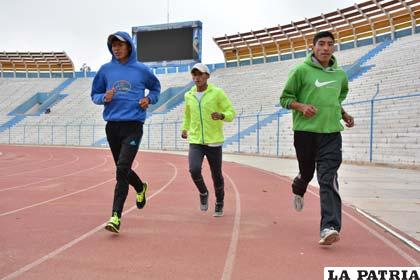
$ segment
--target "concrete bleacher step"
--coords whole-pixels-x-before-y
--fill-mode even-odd
[[[376,65],[350,82],[350,90],[344,106],[355,117],[356,127],[343,131],[343,156],[346,160],[369,161],[370,153],[370,101],[376,92],[376,84],[379,83],[379,93],[374,104],[373,139],[372,153],[374,162],[385,162],[388,154],[389,162],[417,162],[420,136],[419,132],[420,96],[406,97],[420,91],[420,49],[420,35],[415,35],[398,39],[372,57],[375,48],[384,46],[377,45],[337,52],[337,60],[352,64],[358,60],[363,66]],[[11,129],[0,133],[0,142],[66,145],[92,145],[105,137],[102,116],[102,106],[93,105],[90,99],[91,78],[81,78],[76,80],[61,92],[69,95],[65,99],[55,105],[51,114],[27,117]],[[225,123],[225,138],[237,140],[238,126],[242,137],[245,129],[256,125],[256,113],[269,115],[276,112],[280,95],[286,81],[288,73],[296,63],[301,63],[303,59],[215,70],[209,81],[223,88],[232,101],[238,113],[238,117],[231,123]],[[238,142],[233,142],[225,147],[226,151],[235,152],[258,153],[262,155],[279,156],[294,156],[291,114],[285,114],[279,123],[275,120],[252,131]],[[160,114],[152,114],[146,121],[141,148],[145,149],[184,150],[188,148],[188,142],[179,138],[183,109],[182,104],[170,111]],[[8,112],[24,101],[36,91],[53,91],[65,79],[48,79],[51,85],[42,84],[42,79],[0,79],[0,112]],[[183,74],[158,75],[162,85],[162,90],[175,86],[185,85],[192,80],[188,72]],[[1,119],[4,123],[11,118],[4,115]],[[385,100],[388,96],[399,99]],[[398,153],[402,156],[398,160]]]

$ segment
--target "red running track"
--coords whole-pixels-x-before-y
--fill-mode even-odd
[[[290,179],[258,169],[234,163],[224,162],[226,196],[225,201],[225,216],[221,218],[212,217],[214,198],[212,191],[209,212],[200,212],[197,192],[189,176],[187,158],[183,156],[155,153],[139,152],[133,167],[141,177],[149,182],[148,202],[143,210],[136,209],[133,189],[129,192],[119,236],[103,230],[104,222],[109,218],[112,202],[115,170],[109,150],[74,148],[11,146],[0,144],[0,220],[2,227],[0,234],[0,279],[227,279],[323,279],[323,268],[327,266],[419,266],[420,260],[419,254],[371,223],[351,208],[344,206],[341,241],[330,247],[319,247],[319,200],[316,189],[312,188],[306,198],[303,212],[295,212],[291,205]],[[206,164],[203,168],[207,184],[211,186],[209,169]]]

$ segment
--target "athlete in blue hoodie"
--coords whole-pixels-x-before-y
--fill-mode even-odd
[[[136,189],[136,203],[139,210],[145,206],[146,200],[147,183],[142,181],[136,173],[131,169],[132,163],[137,153],[143,133],[143,125],[146,118],[146,110],[149,104],[157,103],[160,92],[160,82],[148,67],[137,61],[137,57],[135,47],[128,33],[124,32],[117,32],[108,36],[108,48],[112,55],[112,60],[101,67],[94,78],[91,94],[92,101],[96,104],[104,106],[103,117],[106,122],[106,134],[116,166],[116,182],[113,204],[112,215],[105,228],[112,232],[119,233],[121,215],[128,192],[129,184]],[[149,94],[145,96],[145,89],[149,89]]]

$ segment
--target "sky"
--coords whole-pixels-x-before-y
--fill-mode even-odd
[[[224,61],[222,52],[214,42],[212,38],[228,35],[280,25],[313,17],[353,5],[356,0],[324,0],[320,1],[308,0],[206,0],[155,0],[151,1],[139,0],[72,0],[68,1],[50,0],[0,0],[1,13],[0,22],[0,51],[39,52],[65,51],[73,62],[77,71],[85,62],[93,70],[97,70],[103,64],[109,61],[111,57],[106,45],[108,35],[117,31],[127,31],[130,35],[132,26],[140,26],[167,23],[167,16],[169,10],[169,22],[179,22],[200,20],[203,24],[203,33],[202,50],[204,63],[216,63]]]

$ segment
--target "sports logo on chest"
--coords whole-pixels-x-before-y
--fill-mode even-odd
[[[124,80],[120,80],[115,82],[114,81],[113,88],[114,88],[118,91],[123,92],[127,92],[131,90],[131,85],[129,81]]]
[[[324,87],[329,88],[334,88],[336,87],[332,85],[338,81],[334,80],[326,81],[319,80],[317,79],[314,83],[315,87],[320,88]]]

